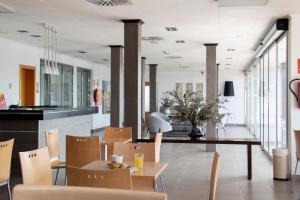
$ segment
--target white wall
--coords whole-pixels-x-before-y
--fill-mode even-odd
[[[40,58],[43,58],[43,49],[18,42],[4,38],[0,38],[0,46],[1,44],[0,53],[1,58],[0,61],[0,91],[4,92],[6,99],[7,106],[11,104],[17,104],[19,100],[19,65],[21,64],[28,65],[36,67],[36,82],[40,83]],[[101,80],[110,80],[110,69],[102,65],[96,64],[80,59],[60,54],[58,56],[58,62],[64,63],[78,67],[88,68],[93,70],[93,79],[100,79],[100,89],[101,87]],[[102,115],[102,109],[103,108],[99,107],[99,113],[93,116],[93,128],[99,128],[104,126],[108,126],[110,122],[110,115]],[[73,102],[76,107],[76,81],[74,84],[74,97]],[[36,104],[39,105],[40,99],[40,88],[39,91],[36,95]],[[74,80],[76,80],[76,68],[74,68]],[[9,83],[13,84],[11,88],[9,88]]]
[[[227,109],[226,113],[227,112],[233,113],[232,116],[232,120],[227,121],[232,124],[245,124],[245,112],[244,114],[245,108],[244,110],[245,104],[245,76],[243,71],[239,70],[221,70],[219,73],[219,94],[221,94],[221,98],[219,98],[224,100],[226,99],[230,102],[224,103],[224,105]],[[223,97],[225,81],[233,81],[235,96],[231,97]]]
[[[228,123],[235,124],[245,124],[244,105],[245,101],[244,100],[244,96],[245,76],[243,71],[239,70],[219,70],[219,94],[223,95],[224,87],[224,81],[233,81],[234,83],[235,97],[228,97],[229,102],[224,105],[231,110],[228,111],[235,114],[232,115],[233,120]],[[206,74],[201,71],[193,71],[184,70],[180,71],[158,71],[157,76],[158,92],[158,96],[159,108],[160,106],[160,97],[163,92],[167,91],[174,90],[176,83],[183,83],[185,89],[185,83],[193,83],[193,87],[195,92],[196,83],[200,82],[204,83],[204,97],[206,92]],[[149,74],[147,71],[146,76],[146,80],[149,81]],[[222,95],[219,99],[223,99]]]
[[[288,75],[289,81],[296,78],[300,78],[300,76],[297,72],[297,61],[300,57],[300,50],[299,46],[300,40],[300,15],[298,14],[291,14],[290,17],[289,31],[288,48]],[[288,133],[287,131],[288,137],[288,141],[289,147],[291,154],[291,168],[294,169],[296,162],[296,158],[295,154],[296,150],[293,129],[298,130],[300,130],[300,125],[299,121],[300,117],[300,110],[297,106],[296,100],[295,99],[289,91],[288,96]],[[294,91],[296,89],[294,86]],[[295,86],[296,84],[293,85]]]

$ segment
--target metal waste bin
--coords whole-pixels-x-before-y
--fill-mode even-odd
[[[272,150],[273,156],[273,176],[274,180],[280,180],[287,181],[288,179],[289,162],[288,158],[289,152],[288,154],[288,149],[284,148],[278,148]]]

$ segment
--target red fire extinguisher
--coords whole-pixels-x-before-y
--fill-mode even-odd
[[[298,79],[294,79],[289,82],[289,88],[292,93],[295,97],[297,101],[298,108],[300,108],[300,84],[300,78],[296,78]],[[297,82],[297,89],[296,93],[295,91],[293,91],[292,87],[292,83],[296,81],[298,81],[299,81],[299,82]]]

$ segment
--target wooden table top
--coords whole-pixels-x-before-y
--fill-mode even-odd
[[[163,137],[162,139],[162,143],[180,143],[205,144],[233,144],[242,145],[240,144],[249,145],[261,145],[261,143],[260,139],[254,138],[203,138],[195,139],[188,137]],[[134,142],[154,142],[154,140],[150,139],[135,139]]]
[[[132,138],[107,138],[99,141],[101,142],[99,143],[103,144],[107,144],[116,142],[120,142],[127,143],[132,142]]]
[[[167,163],[161,162],[144,162],[144,166],[143,170],[140,170],[131,174],[133,178],[137,178],[146,179],[156,180],[161,173],[166,169],[167,165]],[[105,161],[95,161],[93,162],[88,164],[83,167],[82,168],[82,169],[93,170],[111,170],[108,165],[111,162]],[[125,164],[128,164],[130,166],[134,166],[134,163],[132,162],[128,162]]]

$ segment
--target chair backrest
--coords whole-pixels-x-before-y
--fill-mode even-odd
[[[170,118],[166,115],[164,113],[158,112],[153,112],[149,115],[151,116],[155,116],[160,118],[168,122],[170,122]]]
[[[127,199],[134,200],[141,200],[139,199],[148,200],[167,200],[167,194],[163,193],[153,192],[138,191],[126,190],[115,189],[99,188],[77,187],[53,186],[35,186],[17,185],[13,190],[13,200],[41,200],[41,196],[43,200],[69,200],[67,199],[74,200],[116,200],[120,199],[129,200]]]
[[[45,133],[45,137],[46,145],[47,145],[51,161],[58,160],[59,160],[60,147],[59,144],[59,138],[58,129],[50,129],[52,130],[47,130]]]
[[[116,155],[123,155],[123,161],[128,162],[134,162],[135,158],[135,154],[144,154],[144,162],[155,162],[155,143],[126,143],[116,142],[115,144],[114,142],[114,147],[113,154]]]
[[[164,133],[165,132],[172,131],[173,129],[170,123],[164,120],[159,117],[150,115],[147,119],[146,122],[149,129],[150,133],[155,133],[160,132]]]
[[[22,173],[23,184],[30,185],[52,185],[52,174],[50,160],[48,149],[49,148],[46,147],[32,151],[22,152],[19,153]]]
[[[161,145],[163,133],[156,133],[155,140],[155,162],[159,162],[160,161]]]
[[[10,175],[11,161],[12,157],[12,153],[13,149],[14,139],[12,139],[7,141],[1,142],[0,143],[0,179],[1,180],[7,181],[9,179]]]
[[[215,200],[216,198],[216,191],[218,176],[219,172],[220,160],[220,155],[216,152],[215,152],[213,157],[213,161],[212,165],[210,181],[210,189],[209,200]]]
[[[115,127],[106,127],[104,133],[104,140],[106,139],[123,138],[132,138],[132,127],[117,128]]]
[[[300,160],[300,130],[294,130],[295,139],[296,149],[296,154],[297,160]]]
[[[132,189],[132,184],[131,175],[129,169],[118,169],[101,171],[99,170],[87,170],[79,168],[68,167],[67,170],[67,174],[68,186],[94,187],[105,188],[126,189]]]
[[[100,140],[98,136],[83,137],[79,137],[67,135],[66,138],[66,164],[67,166],[78,167],[82,167],[92,162],[97,160],[101,160],[100,151]]]

